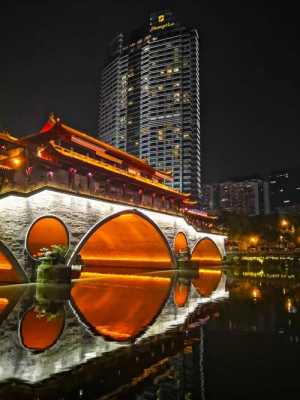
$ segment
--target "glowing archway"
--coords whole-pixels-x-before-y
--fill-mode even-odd
[[[74,310],[82,322],[91,330],[96,334],[118,342],[131,341],[141,335],[154,321],[160,313],[169,296],[172,285],[172,273],[148,275],[144,274],[140,275],[131,273],[131,269],[127,269],[124,274],[97,273],[97,279],[80,279],[74,283],[71,293],[71,302]]]
[[[5,245],[0,242],[0,284],[17,283],[22,283],[28,281],[27,276],[23,270],[19,265],[17,261],[13,255]]]
[[[64,313],[55,316],[50,317],[46,314],[40,314],[36,309],[32,308],[25,313],[20,323],[20,327],[19,329],[21,341],[24,347],[31,350],[39,351],[43,351],[50,348],[55,344],[62,333],[64,327],[65,321],[65,317]]]
[[[178,254],[178,253],[187,251],[189,247],[188,244],[188,242],[186,236],[183,232],[178,232],[174,240],[174,245],[175,253]]]
[[[214,290],[216,290],[221,279],[222,273],[223,272],[219,269],[211,268],[199,268],[198,273],[198,277],[192,280],[192,282],[197,291],[201,296],[206,297],[210,296]]]
[[[157,270],[160,269],[170,269],[174,264],[172,252],[166,239],[156,224],[142,213],[136,210],[128,210],[110,216],[96,224],[85,236],[81,241],[75,250],[69,263],[71,263],[79,252],[85,266],[82,271],[81,278],[88,274],[87,277],[91,277],[90,274],[100,272],[105,268],[138,268],[136,269],[144,268]]]
[[[191,260],[195,262],[199,265],[220,265],[222,262],[222,256],[217,246],[213,241],[213,240],[207,237],[198,241],[194,247],[192,252],[191,259]]]
[[[68,248],[69,246],[69,235],[67,227],[65,225],[58,217],[49,215],[45,215],[40,217],[33,222],[30,227],[27,233],[26,238],[26,249],[30,255],[34,258],[38,258],[43,248],[48,248],[53,245],[62,245]]]

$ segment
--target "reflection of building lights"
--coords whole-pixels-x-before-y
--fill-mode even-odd
[[[290,224],[289,223],[286,219],[282,219],[280,223],[281,227],[285,228],[286,227]]]
[[[257,288],[253,288],[252,293],[251,292],[253,300],[256,301],[260,299],[261,299],[262,295],[261,296],[261,291]]]

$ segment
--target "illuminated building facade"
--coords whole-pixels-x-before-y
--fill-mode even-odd
[[[269,174],[268,179],[270,194],[270,204],[272,212],[283,212],[300,213],[300,178],[299,180],[300,173],[299,169],[293,168],[295,169],[287,169],[273,172]]]
[[[208,184],[204,186],[202,202],[203,209],[207,211],[213,211],[217,212],[222,211],[244,215],[252,216],[257,215],[269,214],[270,210],[269,205],[269,195],[267,182],[261,179],[246,179],[244,180],[237,180],[222,182],[220,183]]]
[[[126,37],[122,34],[118,35],[112,43],[110,57],[101,74],[98,130],[99,136],[102,140],[145,160],[153,167],[172,172],[173,180],[165,182],[177,190],[192,194],[197,200],[200,196],[201,180],[200,134],[199,46],[198,31],[180,25],[170,11],[150,14],[149,25],[145,28]]]

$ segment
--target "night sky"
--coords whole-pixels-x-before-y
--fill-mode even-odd
[[[235,176],[264,173],[269,170],[299,165],[300,125],[299,111],[300,57],[298,13],[283,1],[280,8],[266,6],[267,2],[249,2],[247,7],[241,2],[192,0],[169,1],[132,1],[128,0],[59,2],[55,0],[49,1],[12,1],[1,6],[0,67],[0,129],[6,129],[12,134],[19,136],[37,131],[52,111],[73,127],[95,135],[97,123],[97,97],[99,69],[105,60],[108,43],[117,32],[130,31],[148,22],[149,12],[170,8],[183,24],[199,29],[201,48],[201,131],[203,139],[204,175],[209,182]]]

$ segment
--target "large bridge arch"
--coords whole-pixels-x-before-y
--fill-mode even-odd
[[[28,281],[28,278],[25,272],[21,267],[12,253],[0,240],[0,283],[6,283],[4,284],[13,283],[23,283]]]
[[[198,263],[198,265],[220,265],[222,262],[222,255],[217,245],[211,238],[207,237],[203,237],[195,244],[193,248],[191,254],[191,260]]]
[[[110,215],[104,218],[97,223],[85,234],[76,247],[70,259],[69,264],[73,263],[79,253],[85,266],[84,271],[91,272],[108,268],[120,268],[124,267],[128,268],[169,269],[175,267],[175,262],[171,247],[163,233],[157,224],[150,218],[141,212],[135,209],[128,209]]]

